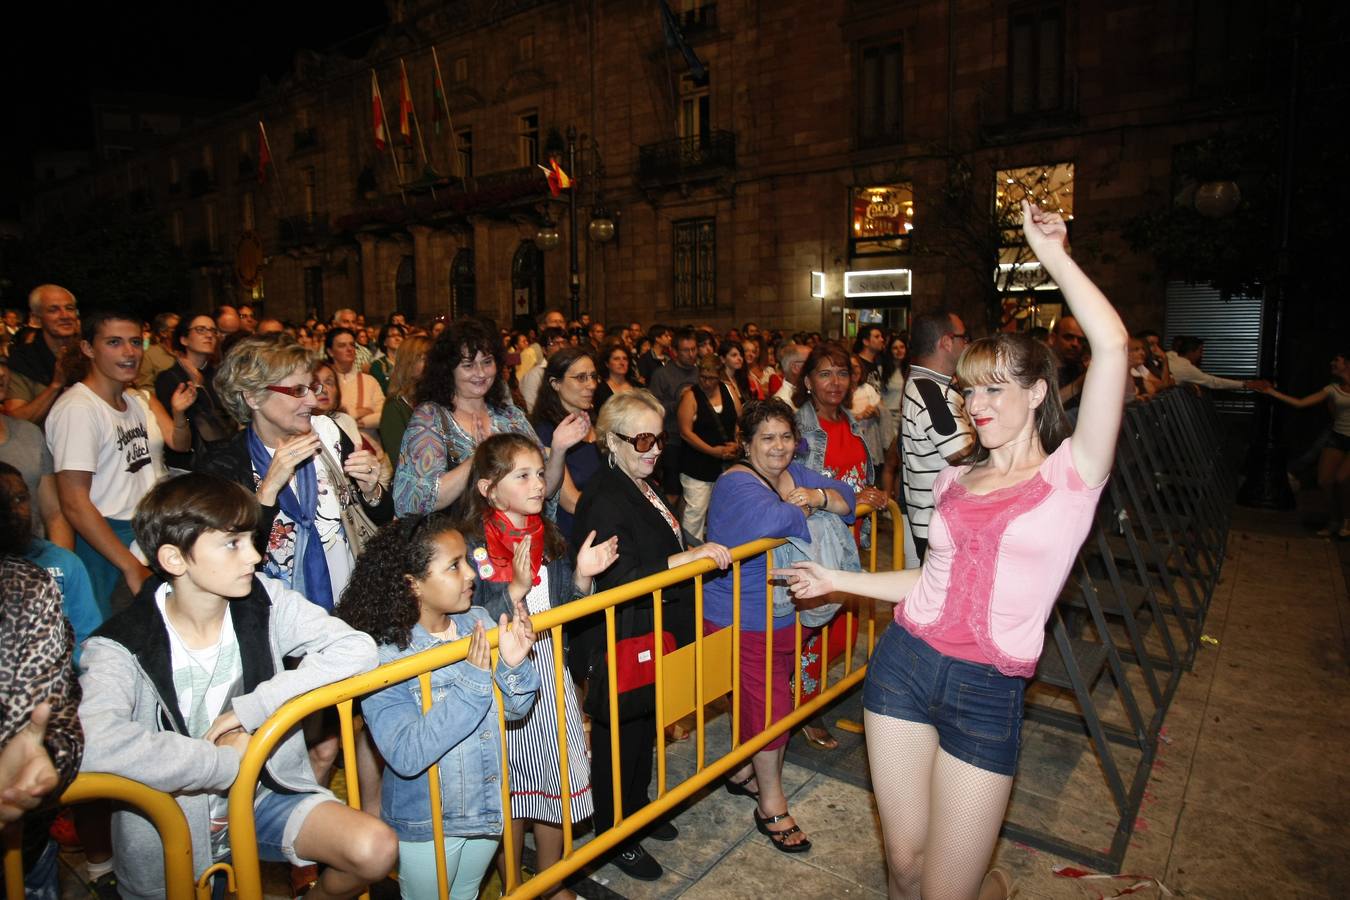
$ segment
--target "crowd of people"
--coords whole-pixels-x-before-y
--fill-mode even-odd
[[[158,838],[139,812],[92,804],[59,819],[48,801],[80,770],[119,773],[176,796],[188,819],[197,874],[230,853],[225,798],[252,732],[292,696],[444,643],[469,638],[467,659],[432,672],[430,699],[415,679],[365,696],[357,752],[363,813],[338,802],[327,786],[338,750],[335,721],[317,714],[278,745],[257,788],[257,837],[261,858],[289,863],[297,894],[349,897],[396,868],[404,897],[435,897],[437,856],[445,861],[453,898],[474,898],[490,867],[515,867],[528,828],[541,869],[562,858],[563,821],[602,832],[649,801],[657,730],[654,691],[629,671],[659,639],[668,652],[736,621],[730,547],[761,537],[788,543],[741,566],[741,709],[776,722],[821,691],[823,659],[838,659],[857,633],[831,627],[851,596],[896,602],[895,623],[881,635],[864,690],[865,727],[893,897],[1006,897],[1006,876],[987,869],[1018,763],[1022,689],[1040,654],[1044,627],[1109,474],[1124,405],[1177,382],[1272,390],[1262,382],[1223,382],[1199,369],[1204,342],[1187,337],[1169,354],[1153,332],[1130,338],[1117,313],[1066,253],[1062,219],[1027,206],[1023,233],[1070,307],[1049,332],[974,338],[954,312],[922,313],[903,334],[864,324],[850,343],[765,329],[611,325],[550,311],[521,331],[470,318],[418,327],[394,315],[376,330],[353,310],[295,324],[257,317],[247,305],[198,315],[80,312],[71,292],[52,284],[32,291],[28,325],[9,315],[0,381],[0,601],[7,684],[0,691],[0,823],[23,829],[29,890],[55,897],[55,835],[83,844],[95,894],[150,897],[163,889]],[[574,621],[561,648],[531,626],[531,615],[698,560],[712,561],[699,622],[690,581],[660,592],[663,633],[656,636],[654,594],[620,605],[615,620],[619,704],[611,707],[604,619]],[[784,733],[725,781],[728,792],[753,801],[752,822],[779,852],[808,853],[812,844],[783,791]],[[900,502],[914,568],[866,575],[858,548],[875,537],[855,518],[859,504],[881,509]],[[1336,425],[1321,469],[1350,513],[1350,363],[1338,356],[1333,385],[1293,405],[1336,404]],[[618,847],[611,860],[629,876],[654,881],[664,870],[643,843],[678,839],[674,823],[660,820]],[[427,767],[438,763],[445,842],[434,846]],[[503,753],[509,765],[513,860],[501,848],[505,817],[499,785]],[[805,740],[827,751],[838,743],[818,718],[803,729]],[[766,719],[745,712],[740,740],[760,732]],[[486,632],[496,627],[500,654],[492,667]],[[806,629],[799,655],[791,633],[798,616]]]

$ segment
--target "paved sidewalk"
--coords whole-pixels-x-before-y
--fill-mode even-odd
[[[1350,896],[1350,830],[1342,823],[1350,802],[1350,673],[1347,669],[1347,624],[1350,614],[1337,546],[1307,534],[1294,515],[1237,511],[1226,562],[1205,629],[1219,643],[1202,645],[1192,672],[1185,674],[1165,721],[1165,737],[1122,871],[1161,880],[1176,896],[1204,898],[1317,898]],[[881,842],[871,794],[840,772],[831,774],[789,762],[785,775],[792,810],[816,846],[807,855],[791,856],[777,852],[752,828],[750,801],[715,790],[675,818],[683,835],[673,844],[644,844],[668,869],[661,882],[636,883],[609,866],[594,873],[611,891],[629,898],[827,898],[884,896],[885,886]],[[1053,820],[1077,839],[1108,841],[1114,812],[1107,798],[1095,803],[1078,792],[1096,765],[1090,752],[1071,759],[1034,757],[1027,751],[1022,762],[1039,770],[1019,779],[1017,804],[1034,802],[1034,782],[1048,781],[1046,767],[1060,776]],[[1022,899],[1111,897],[1141,880],[1075,881],[1054,876],[1052,868],[1068,861],[1005,840],[1000,842],[996,862],[1015,874]],[[672,749],[672,768],[692,769],[692,743]],[[789,760],[825,756],[794,738]],[[1130,897],[1162,897],[1158,887],[1147,886]],[[709,741],[718,746],[717,730],[724,722],[712,724]]]

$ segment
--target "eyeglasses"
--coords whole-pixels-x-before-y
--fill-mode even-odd
[[[968,342],[970,341],[968,334],[964,332],[960,333],[953,333],[949,336],[954,340],[962,340]]]
[[[266,390],[290,396],[296,399],[302,399],[312,393],[316,395],[327,393],[327,387],[320,382],[316,381],[308,385],[285,386],[281,385],[265,385]]]
[[[581,384],[592,383],[598,383],[599,377],[597,373],[593,372],[585,372],[572,375],[566,376]]]
[[[633,446],[638,453],[645,453],[651,450],[654,445],[658,451],[663,450],[667,439],[666,433],[662,432],[658,434],[644,433],[633,436],[622,435],[616,432],[615,436]]]
[[[219,334],[219,329],[213,326],[191,326],[189,330],[196,334],[206,336],[206,335],[215,336]]]

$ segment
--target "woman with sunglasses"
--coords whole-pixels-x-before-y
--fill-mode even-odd
[[[595,530],[594,545],[618,536],[618,560],[594,579],[594,590],[602,591],[703,558],[711,559],[723,570],[731,564],[730,551],[723,545],[708,543],[690,549],[685,546],[679,521],[663,500],[659,489],[649,483],[664,447],[664,407],[649,391],[640,390],[614,395],[603,408],[596,426],[597,442],[608,460],[583,489],[576,508],[573,534],[585,535]],[[592,783],[595,806],[594,822],[597,835],[609,829],[615,819],[610,731],[617,725],[621,764],[620,800],[624,817],[647,805],[657,727],[652,687],[622,693],[618,723],[610,721],[604,616],[597,616],[578,632],[572,646],[571,666],[579,681],[590,677],[584,709],[592,718]],[[694,633],[692,580],[663,590],[663,629],[673,635],[678,646],[692,642]],[[625,602],[616,609],[616,640],[652,634],[654,626],[652,595]],[[611,861],[631,877],[642,880],[659,880],[663,870],[635,838],[621,845]],[[678,835],[674,826],[665,821],[649,828],[645,835],[658,840],[672,840]]]
[[[374,453],[358,448],[332,419],[317,413],[319,384],[314,375],[318,354],[287,338],[264,337],[243,339],[226,355],[215,378],[216,390],[227,410],[245,429],[210,451],[203,470],[228,478],[255,492],[261,508],[254,544],[264,558],[262,571],[305,595],[312,602],[330,610],[346,584],[360,550],[359,525],[350,508],[358,504],[376,525],[393,519],[393,501],[379,483],[380,467]]]

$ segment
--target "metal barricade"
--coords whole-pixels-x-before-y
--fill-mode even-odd
[[[166,894],[166,900],[194,900],[192,848],[191,837],[185,817],[173,797],[124,777],[101,773],[81,773],[60,797],[61,804],[71,805],[101,799],[114,800],[133,806],[148,817],[157,830],[163,847]],[[21,842],[22,830],[16,827],[5,831],[4,867],[7,900],[23,900],[24,886]]]
[[[724,639],[695,628],[694,642],[666,657],[660,641],[655,641],[657,725],[657,799],[638,810],[623,812],[618,784],[621,763],[616,728],[610,733],[615,785],[615,825],[580,848],[574,846],[571,815],[562,815],[563,860],[521,884],[517,872],[508,871],[503,896],[516,900],[535,897],[592,862],[704,788],[735,770],[772,740],[804,722],[859,683],[867,673],[865,660],[856,666],[851,642],[845,652],[843,676],[828,684],[828,658],[823,658],[821,694],[801,706],[799,677],[793,712],[743,743],[737,741],[741,711],[739,683],[741,563],[786,543],[780,539],[761,539],[733,548],[733,623],[729,631],[731,676],[709,685],[710,660]],[[418,677],[425,711],[431,706],[430,672],[467,658],[468,636],[291,699],[253,734],[228,800],[233,862],[213,867],[231,874],[240,899],[261,900],[263,895],[252,802],[264,762],[283,737],[307,715],[330,706],[338,709],[349,805],[360,809],[352,704],[357,697]],[[611,720],[618,721],[615,662],[615,607],[653,593],[656,634],[662,631],[661,591],[692,578],[695,586],[695,623],[703,622],[703,577],[717,568],[710,560],[700,560],[531,616],[536,633],[552,635],[555,679],[553,697],[559,722],[565,721],[566,668],[563,664],[563,628],[567,623],[601,613],[605,618]],[[695,775],[672,788],[666,782],[664,725],[683,716],[688,699],[673,690],[669,667],[692,660],[697,766]],[[732,697],[732,752],[710,763],[706,762],[704,707],[708,701],[729,692]],[[509,773],[501,699],[494,684],[503,749],[501,783],[506,859],[516,859],[511,826]],[[444,841],[438,771],[434,764],[428,771],[435,842]],[[892,501],[892,566],[903,568],[903,523],[899,507]],[[566,728],[559,731],[560,785],[566,811],[570,789]],[[877,570],[878,511],[860,505],[858,515],[871,517],[872,537],[867,569]],[[437,853],[437,876],[442,898],[449,892],[443,857]],[[867,611],[867,656],[875,646],[876,628],[870,606]],[[856,611],[847,606],[840,616],[847,634],[852,634]],[[494,669],[497,661],[497,629],[488,632]],[[802,627],[798,619],[795,638],[800,651]],[[764,639],[771,650],[773,631],[769,627]],[[766,665],[766,679],[772,677],[771,658]],[[773,621],[770,596],[767,623]],[[727,690],[709,693],[727,683]],[[773,713],[766,708],[766,725]],[[821,637],[827,642],[828,626]]]

